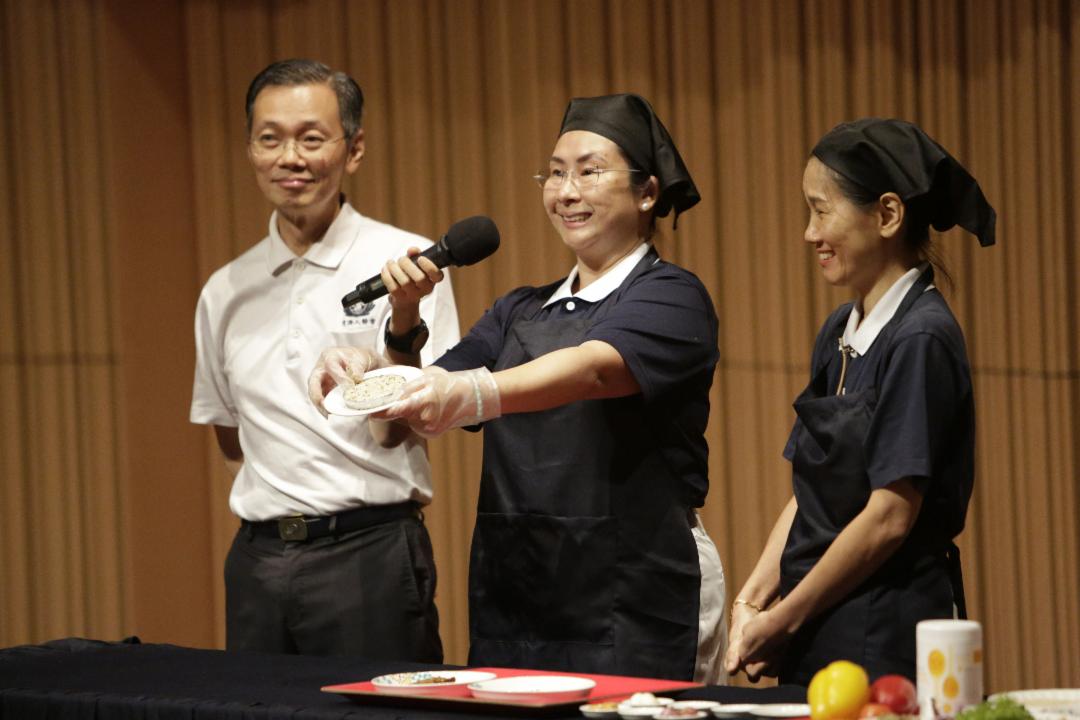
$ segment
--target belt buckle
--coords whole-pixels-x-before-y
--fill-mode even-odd
[[[308,539],[308,528],[303,516],[292,516],[278,519],[278,532],[282,540],[289,541],[302,541]]]

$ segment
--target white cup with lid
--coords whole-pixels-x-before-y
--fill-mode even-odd
[[[942,619],[920,621],[916,626],[916,654],[917,688],[921,720],[933,720],[944,717],[953,717],[966,707],[978,704],[983,701],[983,645],[981,624],[975,621]]]

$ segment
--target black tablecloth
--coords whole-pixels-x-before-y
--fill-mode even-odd
[[[476,717],[492,718],[492,714],[475,715],[471,709],[453,712],[359,704],[337,695],[320,692],[320,686],[365,681],[385,673],[445,667],[411,663],[373,662],[355,658],[334,658],[227,652],[131,642],[119,643],[69,639],[33,646],[0,649],[0,720],[49,720],[110,718],[160,720],[334,720],[344,718],[369,718],[373,720],[412,717],[428,720],[469,720]],[[724,702],[804,702],[805,689],[790,686],[758,689],[710,687],[683,692],[679,698],[709,699]],[[581,720],[577,710],[561,716]],[[511,712],[501,717],[521,717]]]

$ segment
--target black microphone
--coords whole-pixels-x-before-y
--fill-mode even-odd
[[[473,216],[454,223],[437,243],[422,252],[419,256],[428,258],[438,267],[471,265],[491,255],[498,249],[500,242],[499,232],[494,222],[486,216]],[[355,290],[342,297],[342,306],[347,309],[360,302],[369,302],[388,293],[380,274],[375,276],[357,285]]]

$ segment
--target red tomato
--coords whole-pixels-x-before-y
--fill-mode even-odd
[[[857,718],[870,718],[885,715],[891,715],[895,713],[890,706],[879,703],[870,702],[862,706]]]
[[[886,705],[894,714],[916,714],[918,710],[917,690],[914,684],[904,676],[894,674],[882,676],[873,682],[870,688],[870,703]]]

